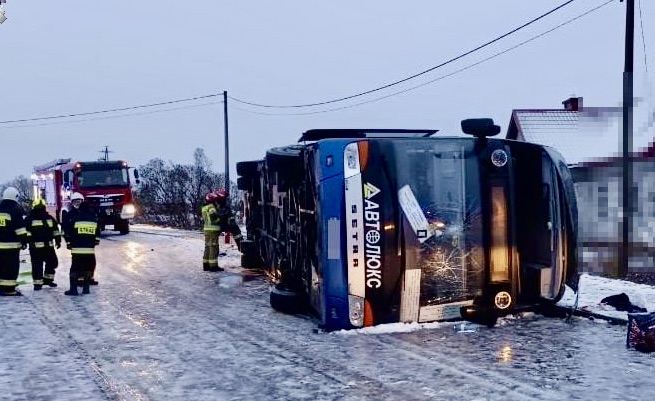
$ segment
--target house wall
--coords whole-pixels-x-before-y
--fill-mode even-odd
[[[590,167],[572,167],[579,213],[579,242],[581,270],[590,273],[614,274],[618,273],[619,251],[622,240],[620,229],[622,194],[622,171],[620,165],[607,163]],[[655,159],[635,162],[633,166],[633,220],[629,268],[629,272],[655,272]]]

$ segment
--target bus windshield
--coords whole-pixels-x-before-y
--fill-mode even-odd
[[[451,140],[446,141],[422,140],[392,141],[388,149],[395,159],[393,170],[398,189],[398,200],[402,216],[401,228],[404,239],[404,262],[406,270],[420,269],[420,307],[473,299],[482,286],[484,275],[484,259],[480,194],[480,184],[478,160],[474,153],[472,140]]]

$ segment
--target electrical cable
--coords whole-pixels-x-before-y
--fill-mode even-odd
[[[188,98],[174,100],[156,103],[110,109],[88,112],[69,114],[52,116],[31,118],[23,119],[0,121],[0,124],[5,124],[22,122],[26,122],[46,120],[68,118],[91,115],[110,113],[137,109],[154,107],[159,106],[194,101],[209,98],[220,96],[223,96],[223,93],[219,93],[215,94],[212,94]]]
[[[640,26],[641,32],[642,42],[644,57],[645,71],[647,75],[648,73],[648,67],[647,54],[645,38],[644,32],[643,17],[642,9],[641,0],[638,1],[639,8]]]
[[[493,59],[518,48],[544,36],[573,22],[588,15],[613,2],[615,0],[607,0],[607,1],[556,26],[550,29],[523,41],[502,51],[449,73],[430,80],[412,87],[397,91],[387,95],[345,106],[316,111],[286,113],[282,112],[277,113],[271,112],[264,112],[256,111],[234,106],[232,103],[228,103],[228,107],[249,113],[271,116],[307,115],[318,114],[347,109],[375,102],[404,93],[409,92],[462,72]]]
[[[294,105],[269,105],[242,100],[228,95],[231,100],[251,106],[266,108],[300,108],[317,106],[340,102],[372,93],[406,82],[428,73],[451,63],[471,54],[488,46],[540,20],[574,2],[576,0],[569,0],[564,3],[533,19],[497,37],[459,55],[437,65],[410,76],[379,87],[351,95],[325,101]]]
[[[23,128],[37,127],[46,126],[78,123],[101,120],[124,118],[159,113],[168,112],[186,109],[196,108],[224,103],[223,100],[215,102],[208,102],[199,104],[183,106],[158,110],[154,110],[142,112],[117,115],[92,118],[68,121],[47,122],[35,124],[0,126],[0,130],[4,129]]]

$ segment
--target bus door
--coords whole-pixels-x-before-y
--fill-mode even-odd
[[[561,191],[555,166],[547,153],[538,148],[520,148],[513,151],[516,158],[516,196],[518,200],[516,204],[516,223],[518,251],[522,275],[520,296],[523,301],[534,302],[541,298],[551,300],[557,298],[563,280],[564,258],[562,235],[562,206]]]

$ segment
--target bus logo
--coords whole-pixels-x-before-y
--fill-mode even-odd
[[[380,226],[380,219],[379,204],[371,200],[376,194],[380,193],[380,189],[369,183],[364,183],[364,201],[365,205],[364,209],[365,233],[365,259],[366,269],[365,273],[366,281],[366,287],[373,289],[382,287],[382,250],[379,244],[381,239]]]
[[[366,199],[370,199],[379,193],[380,191],[378,188],[373,185],[369,183],[365,183],[364,186],[364,195]]]

